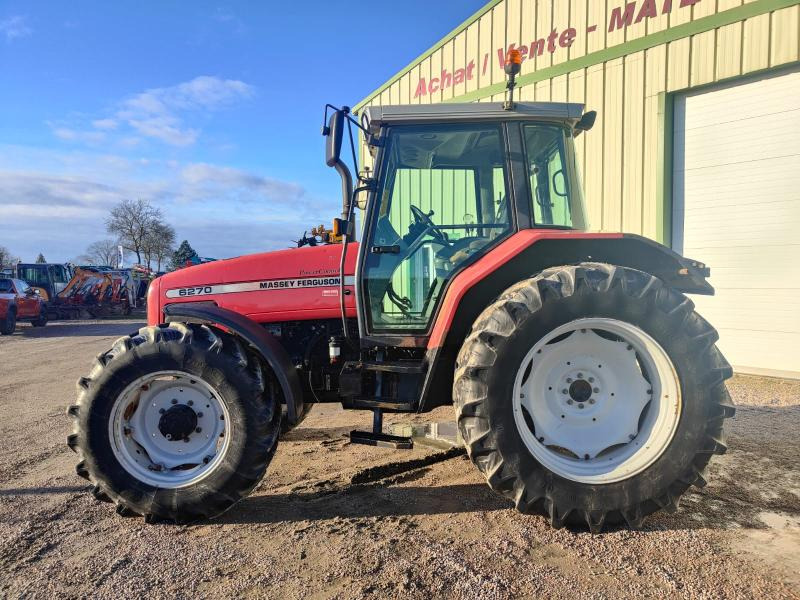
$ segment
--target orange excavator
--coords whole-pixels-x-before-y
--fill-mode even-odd
[[[95,318],[113,315],[129,315],[134,303],[133,282],[130,273],[123,270],[114,270],[104,271],[85,268],[76,268],[72,278],[62,291],[49,303],[48,312],[56,314],[55,318]]]

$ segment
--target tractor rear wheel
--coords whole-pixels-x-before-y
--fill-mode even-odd
[[[645,516],[661,508],[676,510],[679,498],[690,485],[705,485],[704,470],[712,454],[724,453],[723,421],[735,412],[723,381],[732,375],[731,369],[715,345],[718,333],[694,311],[694,303],[653,276],[640,271],[606,264],[587,263],[550,269],[509,288],[478,317],[459,354],[453,384],[459,427],[472,460],[487,478],[490,486],[513,501],[520,511],[545,513],[553,526],[584,523],[595,533],[606,524],[623,523],[639,528]]]
[[[136,334],[118,339],[109,351],[98,356],[93,372],[78,381],[78,402],[67,410],[75,425],[66,442],[81,457],[75,471],[93,484],[95,498],[115,502],[120,515],[138,514],[150,521],[166,519],[181,523],[217,516],[249,493],[262,478],[277,446],[281,409],[270,374],[256,356],[231,335],[210,327],[173,323],[167,326],[143,328]]]

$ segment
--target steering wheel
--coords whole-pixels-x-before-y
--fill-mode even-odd
[[[425,229],[429,231],[433,239],[444,245],[449,245],[450,243],[447,234],[438,227],[430,217],[435,213],[432,211],[427,214],[423,213],[418,207],[412,204],[410,208],[415,221],[415,224],[424,226]]]

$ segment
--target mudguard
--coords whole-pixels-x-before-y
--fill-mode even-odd
[[[287,407],[288,424],[292,427],[300,423],[305,415],[305,408],[302,387],[295,367],[281,344],[263,327],[247,317],[209,302],[170,303],[164,307],[166,322],[177,321],[191,323],[198,323],[219,325],[240,337],[257,350],[273,371],[281,387]]]
[[[510,237],[454,277],[447,288],[427,342],[426,363],[430,365],[423,386],[419,408],[420,413],[441,405],[450,403],[455,359],[458,351],[477,316],[504,290],[513,284],[550,267],[588,262],[601,262],[640,270],[656,276],[668,286],[681,292],[708,295],[713,295],[714,289],[706,280],[711,271],[705,264],[682,256],[662,245],[638,235],[614,233],[598,233],[546,230],[523,230]]]

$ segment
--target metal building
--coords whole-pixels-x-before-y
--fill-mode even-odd
[[[523,59],[518,98],[522,100],[580,102],[599,113],[594,130],[577,140],[591,228],[644,234],[711,265],[716,297],[694,297],[698,310],[720,330],[720,347],[738,371],[800,378],[800,9],[796,0],[493,0],[359,103],[355,111],[369,105],[503,100],[504,85],[503,59],[510,48],[520,49]]]

